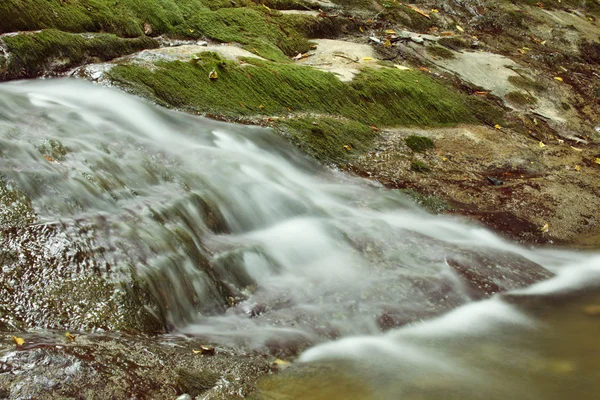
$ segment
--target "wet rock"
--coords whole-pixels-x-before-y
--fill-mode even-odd
[[[77,340],[65,343],[63,332],[46,331],[33,333],[18,333],[25,337],[26,343],[20,350],[15,348],[9,333],[0,337],[0,370],[8,373],[0,373],[0,393],[4,393],[9,398],[37,398],[50,399],[79,398],[111,399],[126,398],[171,400],[186,395],[191,398],[201,395],[206,399],[219,399],[234,396],[247,396],[253,389],[254,383],[258,377],[268,373],[274,368],[262,355],[251,356],[232,349],[209,358],[196,356],[192,350],[198,345],[192,341],[170,337],[147,337],[139,335],[109,334],[78,335]]]
[[[18,191],[10,188],[6,181],[0,181],[0,248],[0,256],[3,266],[0,276],[0,320],[5,327],[20,328],[35,327],[60,328],[72,330],[107,329],[121,329],[133,331],[154,332],[164,330],[157,307],[146,288],[130,275],[115,273],[109,263],[94,258],[94,245],[86,239],[88,232],[83,229],[70,231],[60,224],[46,225],[34,225],[37,219],[28,198]]]
[[[449,266],[456,271],[464,283],[468,294],[474,299],[486,298],[498,293],[526,287],[537,282],[550,278],[554,274],[535,263],[513,253],[484,250],[476,251],[470,251],[458,252],[447,257],[446,261]]]
[[[422,37],[415,36],[411,36],[410,39],[412,41],[419,44],[423,44],[424,40]]]
[[[495,186],[499,186],[504,184],[505,183],[501,180],[493,177],[487,176],[489,177],[486,177],[490,184],[494,185]]]

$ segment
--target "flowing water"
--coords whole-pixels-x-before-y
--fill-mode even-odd
[[[400,193],[317,165],[269,129],[227,124],[162,109],[121,92],[70,79],[6,84],[0,85],[0,172],[12,186],[26,193],[39,217],[38,224],[85,227],[101,256],[114,270],[142,277],[161,304],[165,321],[174,332],[198,336],[214,342],[290,356],[302,352],[294,368],[261,384],[266,398],[483,399],[503,398],[528,399],[597,398],[600,380],[599,255],[572,251],[530,249],[505,241],[485,229],[453,217],[429,215]],[[554,272],[558,276],[526,288]],[[501,290],[512,290],[509,295],[488,297]]]

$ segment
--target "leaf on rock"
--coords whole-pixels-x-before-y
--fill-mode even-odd
[[[13,341],[14,341],[17,346],[22,346],[25,342],[25,340],[23,338],[15,336],[12,336]]]

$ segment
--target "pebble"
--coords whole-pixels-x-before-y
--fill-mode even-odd
[[[414,42],[420,44],[422,44],[424,41],[424,39],[420,37],[414,36],[413,35],[410,39]]]
[[[195,44],[199,46],[204,46],[204,47],[208,46],[208,42],[204,41],[199,41]]]
[[[192,400],[192,397],[188,394],[183,394],[176,398],[176,400]]]

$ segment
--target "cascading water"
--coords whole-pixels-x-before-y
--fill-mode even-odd
[[[566,380],[573,366],[558,356],[544,364],[544,343],[563,343],[562,339],[536,342],[535,332],[547,339],[535,319],[510,302],[532,293],[576,292],[581,282],[599,280],[599,256],[565,251],[528,249],[506,242],[487,230],[451,217],[426,214],[398,192],[324,168],[299,153],[268,129],[226,124],[158,108],[118,91],[71,80],[7,83],[0,86],[0,174],[30,198],[42,224],[58,224],[75,232],[84,225],[98,254],[114,271],[132,271],[147,283],[160,305],[165,322],[176,331],[204,337],[214,342],[263,348],[283,354],[326,342],[305,352],[299,361],[328,365],[333,359],[344,372],[333,380],[318,381],[314,386],[288,384],[291,398],[507,398],[556,398],[561,391],[530,389],[523,376],[550,382],[554,373]],[[501,291],[521,288],[551,276],[550,270],[560,276],[519,293],[468,304]],[[584,379],[562,384],[561,388],[572,388],[576,381],[587,391],[598,374],[588,373],[598,362],[585,364]],[[353,382],[343,397],[334,382]],[[561,270],[576,268],[581,277],[571,279]],[[396,328],[444,314],[433,321]],[[523,374],[508,386],[501,379],[514,379],[517,372]],[[313,380],[300,374],[302,382]]]

